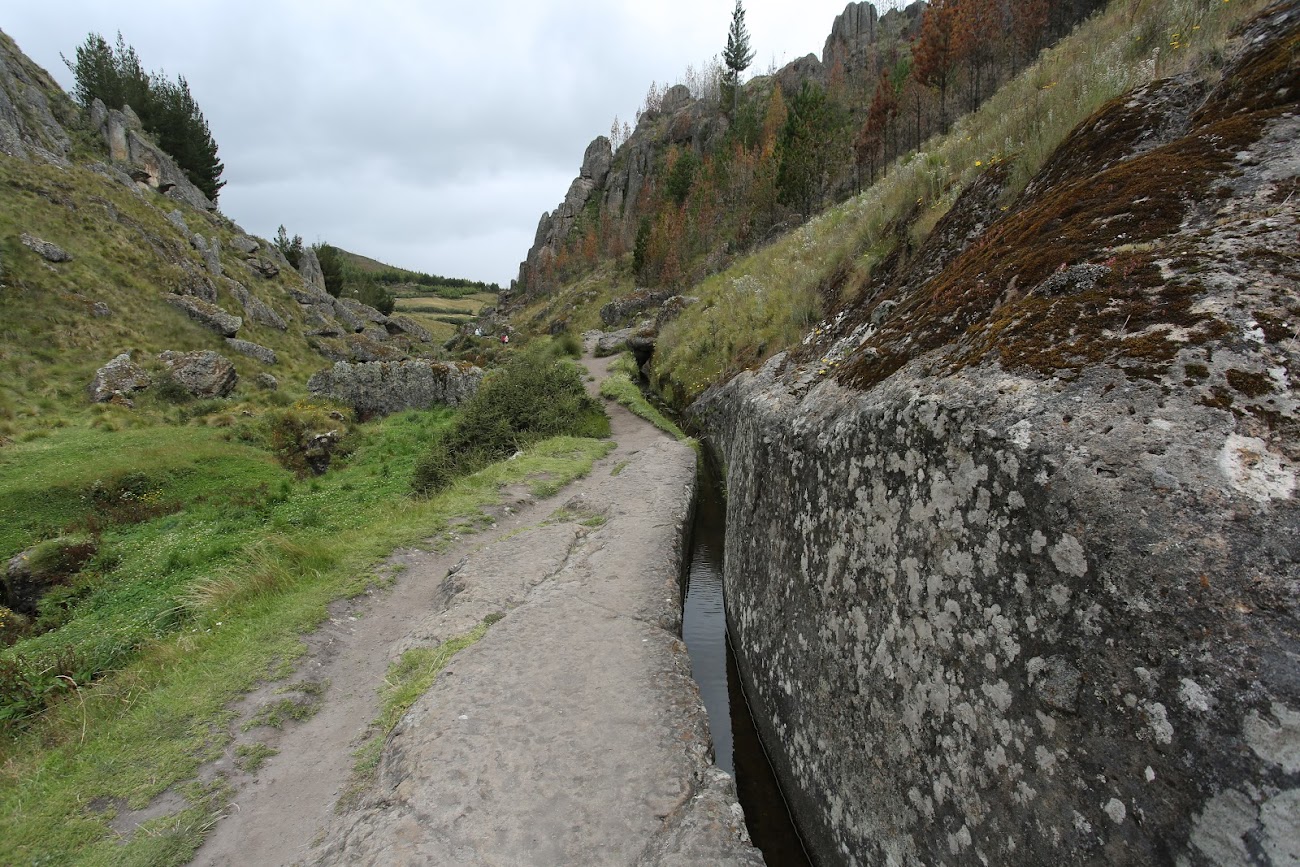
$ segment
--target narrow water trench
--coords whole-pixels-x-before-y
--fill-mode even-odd
[[[770,867],[811,867],[754,725],[728,638],[723,592],[723,558],[725,535],[725,504],[716,473],[705,458],[702,469],[693,522],[683,615],[683,637],[709,718],[717,765],[734,776],[750,836]]]

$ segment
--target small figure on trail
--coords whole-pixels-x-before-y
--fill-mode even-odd
[[[476,327],[474,331],[474,336],[477,338],[482,337],[482,331],[481,327]]]
[[[504,333],[500,337],[501,344],[509,344],[509,335]]]

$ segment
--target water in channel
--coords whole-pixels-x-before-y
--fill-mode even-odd
[[[717,766],[733,775],[751,839],[762,852],[768,867],[806,867],[810,865],[752,720],[728,638],[723,595],[723,558],[725,535],[725,505],[715,471],[704,460],[691,535],[691,549],[683,615],[683,638],[687,645],[693,672],[709,717]]]

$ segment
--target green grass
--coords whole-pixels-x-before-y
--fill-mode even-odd
[[[106,817],[85,808],[94,799],[122,799],[133,808],[143,807],[166,789],[189,786],[201,764],[220,755],[230,739],[231,701],[273,673],[284,676],[305,648],[299,637],[323,621],[329,601],[356,591],[379,559],[398,546],[414,544],[455,524],[472,523],[503,485],[526,483],[544,494],[586,473],[613,443],[564,437],[537,443],[518,459],[490,466],[426,501],[407,497],[413,465],[451,414],[408,412],[373,423],[358,433],[354,453],[324,477],[299,480],[254,446],[223,438],[231,431],[191,426],[112,433],[60,428],[39,441],[6,447],[0,470],[0,491],[18,492],[35,513],[21,532],[8,529],[11,549],[36,530],[77,519],[77,499],[67,492],[43,505],[28,477],[53,489],[83,490],[108,471],[139,467],[163,497],[183,498],[186,508],[133,523],[103,526],[98,566],[84,595],[70,601],[64,625],[0,652],[0,660],[21,656],[38,671],[68,658],[86,667],[70,679],[47,678],[40,714],[10,726],[0,745],[0,862],[182,864],[200,842],[220,799],[196,795],[189,810],[123,842],[108,828]]]
[[[1142,83],[1186,71],[1212,73],[1220,62],[1229,31],[1264,5],[1264,0],[1117,0],[1043,55],[972,114],[960,119],[946,135],[929,140],[923,151],[902,157],[876,185],[694,286],[686,293],[701,298],[663,329],[652,365],[655,386],[674,406],[686,406],[705,389],[798,343],[823,315],[823,295],[862,287],[871,271],[892,249],[889,226],[916,208],[912,238],[919,242],[974,178],[994,162],[1012,165],[1010,196],[1022,189],[1068,133],[1108,100]]]
[[[629,354],[625,353],[610,366],[610,376],[601,384],[600,391],[601,395],[616,402],[678,440],[694,445],[695,441],[689,437],[670,419],[648,401],[633,379],[637,373],[634,362]]]

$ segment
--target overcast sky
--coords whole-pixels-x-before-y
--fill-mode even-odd
[[[11,3],[0,24],[22,49],[70,90],[72,77],[62,62],[93,30],[112,42],[119,29],[149,69],[185,75],[218,144],[227,182],[219,202],[223,212],[252,233],[271,238],[280,223],[309,242],[326,241],[395,265],[508,285],[532,241],[539,216],[560,203],[591,139],[608,131],[615,115],[632,123],[651,81],[672,83],[722,51],[735,0],[660,0],[649,2],[516,0],[437,2],[374,0],[363,5],[335,0],[186,0],[180,3],[84,0]],[[820,50],[846,0],[745,0],[746,20],[757,55],[751,74]]]

